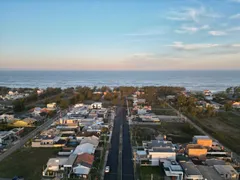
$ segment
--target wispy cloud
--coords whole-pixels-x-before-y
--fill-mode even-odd
[[[232,19],[240,19],[240,13],[233,15],[228,18]]]
[[[236,26],[238,27],[233,27],[228,29],[227,31],[240,31],[240,26]]]
[[[188,26],[184,25],[180,27],[180,29],[175,30],[175,32],[180,34],[187,33],[191,33],[189,34],[193,33],[197,32],[197,31],[209,29],[209,25],[204,25],[199,27],[193,26]]]
[[[199,22],[201,18],[205,17],[214,18],[218,18],[223,16],[219,14],[212,11],[206,9],[206,8],[202,6],[199,8],[185,8],[170,10],[167,15],[167,19],[179,21],[192,21],[197,23]]]
[[[213,43],[205,44],[185,44],[182,42],[173,42],[173,44],[171,45],[166,45],[172,47],[179,50],[199,50],[203,49],[216,48],[239,48],[240,46],[240,44],[211,44]]]
[[[171,45],[167,45],[176,49],[183,50],[195,50],[207,48],[211,48],[221,46],[218,44],[185,44],[182,42],[173,42],[173,44]]]
[[[227,35],[227,33],[223,31],[209,31],[208,33],[213,36],[222,36]]]

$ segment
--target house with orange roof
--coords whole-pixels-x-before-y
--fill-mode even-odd
[[[94,159],[94,156],[90,154],[86,153],[84,153],[79,155],[78,155],[74,163],[73,170],[73,174],[78,177],[87,178],[90,171],[91,170]]]

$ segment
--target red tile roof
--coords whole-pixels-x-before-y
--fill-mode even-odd
[[[94,160],[94,156],[90,154],[86,153],[85,153],[78,155],[76,160],[75,163],[75,164],[88,163],[86,164],[92,165]]]

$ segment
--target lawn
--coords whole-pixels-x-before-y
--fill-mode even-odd
[[[175,116],[178,114],[176,112],[170,109],[163,109],[153,108],[152,111],[154,113],[157,115],[164,115]]]
[[[56,148],[23,148],[15,152],[5,159],[0,163],[0,177],[4,178],[11,178],[17,175],[19,176],[23,176],[26,180],[37,180],[41,179],[41,177],[43,169],[47,162],[50,157],[56,157],[57,153],[60,150]]]
[[[161,167],[157,166],[153,167],[155,166],[141,166],[140,169],[140,179],[143,180],[149,179],[156,180],[164,180],[164,174],[165,176],[163,169]]]
[[[138,144],[138,146],[141,145],[143,140],[150,140],[155,139],[156,136],[161,135],[165,135],[173,141],[173,143],[187,143],[192,141],[192,137],[195,135],[202,135],[195,128],[191,126],[187,123],[180,123],[168,122],[164,122],[160,125],[152,126],[146,126],[148,125],[143,126],[139,126],[135,125],[136,126],[132,127],[131,133],[132,137],[132,142],[133,146]]]
[[[240,116],[238,116],[230,112],[221,112],[216,115],[217,116],[211,117],[199,117],[197,118],[189,117],[194,120],[194,122],[204,129],[204,130],[210,134],[218,140],[223,144],[228,147],[232,150],[239,154],[240,154]]]

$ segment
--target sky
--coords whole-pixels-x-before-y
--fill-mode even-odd
[[[53,0],[32,1],[28,0],[0,0],[0,69],[33,70],[152,70],[215,70],[224,69],[231,70],[240,69],[240,0],[120,0],[105,0],[101,1],[93,0],[75,0],[71,1]]]

